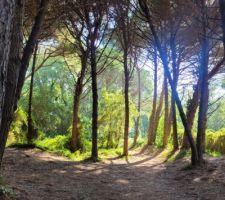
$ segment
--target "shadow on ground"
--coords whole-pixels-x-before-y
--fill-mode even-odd
[[[201,169],[189,170],[181,170],[187,165],[188,161],[184,160],[169,164],[165,164],[158,156],[158,153],[146,155],[146,153],[140,152],[130,157],[128,161],[119,158],[109,159],[99,163],[83,162],[73,162],[61,157],[35,149],[28,149],[24,150],[18,149],[7,149],[5,155],[2,172],[5,179],[9,184],[15,190],[17,199],[26,200],[107,200],[159,200],[176,200],[180,199],[189,200],[199,199],[210,200],[221,200],[225,199],[225,177],[224,173],[225,159],[210,159],[207,166]]]

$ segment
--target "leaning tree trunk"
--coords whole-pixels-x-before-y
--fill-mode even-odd
[[[32,118],[32,104],[33,92],[34,78],[36,62],[37,57],[38,45],[38,41],[35,46],[34,54],[33,55],[33,59],[31,75],[30,86],[29,94],[28,109],[28,115],[27,119],[28,125],[27,140],[28,144],[32,143],[32,140],[36,138],[37,136],[35,132]]]
[[[156,115],[157,97],[157,93],[158,73],[157,75],[158,67],[157,54],[157,50],[155,46],[154,51],[154,59],[153,57],[154,65],[154,89],[153,96],[152,111],[149,120],[148,137],[148,145],[152,145],[154,144],[155,132],[157,130],[156,126],[156,122],[157,118]]]
[[[81,71],[77,81],[75,85],[74,99],[73,106],[73,119],[72,128],[71,147],[71,151],[74,152],[82,148],[81,140],[80,135],[80,122],[79,115],[80,101],[83,89],[83,83],[87,66],[87,56],[85,56],[81,58],[82,67],[81,65]]]
[[[124,145],[123,154],[124,156],[128,156],[128,144],[129,128],[129,73],[127,59],[127,50],[124,50],[123,60],[124,64],[124,75],[125,79],[124,92],[125,97],[124,95],[125,111],[125,116],[124,133]]]
[[[187,119],[187,123],[189,124],[190,129],[192,129],[194,122],[195,116],[198,106],[199,102],[198,102],[200,94],[199,87],[199,80],[197,84],[195,87],[192,99],[189,100],[187,106],[187,111],[186,115]],[[187,136],[186,132],[184,131],[183,139],[181,148],[184,149],[188,149],[190,147]]]
[[[20,61],[20,52],[22,45],[22,13],[24,13],[20,9],[22,5],[17,1],[9,1],[1,0],[0,3],[1,12],[0,13],[0,74],[0,165],[1,165],[8,134],[9,129],[10,121],[12,121],[13,109],[14,96],[16,87],[17,80],[18,68]]]
[[[141,77],[141,73],[140,69],[137,69],[138,81],[138,104],[137,111],[138,109],[138,114],[137,118],[135,122],[135,131],[133,145],[134,146],[136,145],[139,134],[140,118],[141,102],[141,79],[140,75]]]

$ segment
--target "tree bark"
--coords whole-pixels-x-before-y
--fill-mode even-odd
[[[0,125],[1,127],[3,111],[4,104],[4,100],[6,89],[6,84],[7,70],[9,58],[9,54],[10,50],[12,29],[11,24],[13,17],[13,16],[15,5],[14,1],[11,1],[1,0],[0,3],[1,10],[0,15]]]
[[[35,48],[33,56],[32,70],[31,73],[30,88],[29,93],[28,110],[28,118],[27,116],[28,125],[27,140],[28,144],[32,143],[32,140],[36,138],[37,136],[35,132],[33,123],[32,118],[32,104],[33,92],[33,88],[34,78],[36,62],[37,56],[38,46],[38,42],[36,42]]]
[[[157,90],[158,84],[157,86],[158,80],[158,76],[157,72],[158,68],[157,54],[157,50],[155,46],[154,51],[153,61],[154,63],[154,87],[153,96],[152,111],[149,120],[148,137],[148,145],[153,145],[155,141],[156,140],[154,140],[157,128],[156,127],[156,122],[157,118],[156,115],[157,98]]]
[[[201,1],[202,21],[202,28],[201,49],[201,59],[199,76],[200,82],[200,96],[199,107],[198,122],[197,135],[197,139],[196,143],[197,143],[198,156],[200,165],[203,161],[203,151],[204,143],[207,119],[208,101],[208,72],[209,52],[209,42],[207,36],[207,21],[206,10],[206,6],[204,1]]]
[[[165,76],[164,81],[164,92],[165,90],[164,95],[165,95],[164,110],[164,129],[163,133],[164,131],[163,138],[163,147],[165,147],[167,145],[169,136],[170,134],[171,118],[169,112],[169,107],[168,90],[168,86],[167,79]]]
[[[140,119],[141,103],[141,70],[137,68],[138,82],[138,104],[137,111],[138,109],[138,114],[135,124],[135,130],[134,139],[133,146],[135,146],[136,145],[139,134]]]
[[[187,104],[187,113],[186,111],[187,122],[189,125],[190,129],[192,129],[194,122],[195,116],[198,106],[198,102],[200,94],[199,87],[199,82],[198,82],[194,89],[194,91],[192,99],[189,100]],[[187,136],[185,130],[184,133],[182,143],[181,149],[188,149],[190,147]]]
[[[97,140],[98,136],[98,98],[97,79],[96,53],[96,48],[94,44],[92,44],[91,47],[91,68],[92,86],[92,96],[93,100],[92,105],[92,153],[91,157],[94,162],[98,160],[98,144]],[[93,40],[92,43],[94,43]]]
[[[178,79],[179,75],[179,67],[180,63],[179,62],[179,58],[177,61],[177,53],[175,41],[175,37],[172,35],[170,40],[170,44],[172,57],[172,68],[173,78],[174,86],[177,90]],[[173,128],[173,150],[175,151],[179,148],[178,137],[177,126],[176,109],[176,104],[175,99],[172,94],[171,99],[172,118]]]
[[[73,104],[73,119],[72,128],[71,147],[71,151],[74,152],[82,148],[81,140],[80,135],[80,122],[79,115],[80,101],[83,89],[83,83],[87,66],[87,56],[85,55],[84,54],[81,58],[81,71],[77,81],[75,85],[74,99]]]
[[[9,127],[12,120],[14,109],[13,111],[13,106],[18,75],[20,63],[20,51],[22,47],[22,24],[23,8],[22,1],[18,0],[16,1],[0,1],[1,12],[0,13],[0,74],[0,165],[1,165],[5,147],[8,135]]]
[[[157,109],[156,109],[154,126],[152,132],[153,133],[152,137],[151,141],[152,139],[152,144],[154,144],[156,139],[157,131],[159,123],[162,110],[163,106],[164,94],[164,81],[163,84],[162,89],[159,99],[159,103]]]
[[[128,156],[128,144],[129,128],[129,73],[127,60],[128,56],[127,54],[127,50],[125,48],[123,57],[124,67],[124,74],[125,80],[124,91],[124,95],[125,111],[125,117],[124,134],[124,147],[123,152],[124,156]]]

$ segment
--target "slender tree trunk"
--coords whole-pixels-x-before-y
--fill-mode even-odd
[[[96,48],[94,44],[92,44],[91,47],[91,68],[92,86],[92,96],[93,100],[92,107],[92,153],[91,157],[94,162],[98,160],[98,144],[97,140],[98,136],[98,98],[97,79],[96,53]]]
[[[85,76],[85,72],[87,67],[87,56],[85,56],[81,58],[81,71],[76,84],[75,83],[75,88],[73,106],[73,119],[72,128],[71,147],[71,151],[74,152],[82,148],[81,140],[80,135],[80,122],[79,115],[80,99],[82,94],[83,88],[83,81]]]
[[[198,102],[200,94],[199,87],[199,82],[198,82],[194,89],[194,91],[192,99],[189,100],[187,106],[187,111],[186,115],[187,119],[187,123],[189,124],[190,129],[192,129],[194,122],[195,116],[198,106],[199,102]],[[187,136],[186,132],[184,131],[183,139],[181,148],[184,149],[188,149],[190,147]]]
[[[165,101],[164,104],[165,102],[164,111],[164,128],[163,143],[164,148],[167,145],[169,136],[170,134],[170,128],[169,128],[171,125],[171,120],[169,112],[169,106],[168,91],[168,86],[167,79],[165,76],[164,81],[164,85],[165,83],[164,88]]]
[[[135,124],[135,130],[134,139],[133,146],[135,146],[136,145],[139,134],[140,117],[141,103],[141,73],[140,69],[137,69],[138,81],[138,104],[137,111],[138,109],[138,114]]]
[[[38,43],[36,43],[34,52],[33,57],[32,70],[31,75],[30,88],[29,93],[28,110],[28,115],[27,119],[28,123],[28,128],[27,139],[28,143],[31,143],[32,141],[36,136],[34,132],[34,128],[32,118],[32,104],[33,90],[33,86],[35,70],[36,62],[38,47]]]
[[[157,131],[161,115],[163,106],[164,94],[164,87],[162,87],[162,90],[159,98],[159,102],[158,106],[156,110],[155,117],[155,122],[152,133],[153,133],[152,138],[152,144],[154,144],[156,139]],[[164,86],[164,81],[163,84]]]
[[[157,130],[156,125],[156,119],[157,121],[156,114],[157,98],[157,90],[158,84],[157,86],[158,80],[158,73],[157,75],[158,67],[157,54],[157,50],[155,46],[154,51],[154,55],[153,59],[154,65],[154,87],[153,96],[152,111],[149,120],[148,137],[148,145],[153,145],[155,141],[154,138],[156,137],[153,135],[157,134],[154,132]]]
[[[202,44],[201,51],[201,60],[199,78],[200,76],[200,92],[199,113],[198,118],[197,139],[197,146],[199,162],[201,164],[203,160],[204,142],[206,127],[207,120],[208,100],[208,72],[209,52],[209,42],[207,36],[207,22],[206,9],[207,9],[204,1],[201,1],[202,21],[202,32],[203,32],[201,44]]]
[[[20,52],[22,45],[22,17],[23,15],[22,2],[18,1],[6,1],[2,0],[4,1],[0,1],[0,6],[1,10],[0,15],[0,72],[0,165],[1,165],[8,134],[10,123],[12,121],[13,111],[13,105],[15,93],[17,82],[18,73],[19,71],[18,66],[20,66]]]
[[[128,145],[129,129],[129,73],[127,59],[128,55],[127,54],[127,50],[124,50],[123,60],[124,62],[124,75],[125,79],[124,92],[125,98],[124,96],[125,110],[125,117],[124,134],[124,147],[123,152],[124,156],[128,156]]]
[[[172,117],[173,133],[173,150],[176,151],[179,147],[178,138],[177,125],[176,110],[176,104],[174,98],[171,98],[172,113]]]
[[[180,64],[178,60],[177,59],[177,53],[175,41],[175,37],[172,35],[170,40],[170,44],[172,56],[172,67],[173,77],[174,87],[177,89],[178,78],[179,74],[179,66]],[[178,137],[177,126],[176,109],[176,104],[175,99],[172,94],[171,97],[171,105],[172,113],[173,131],[173,150],[175,151],[179,148]]]

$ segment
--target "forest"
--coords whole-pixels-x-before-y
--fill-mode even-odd
[[[0,199],[7,200],[65,200],[113,199],[174,200],[225,200],[225,33],[225,0],[8,0],[0,0]]]

